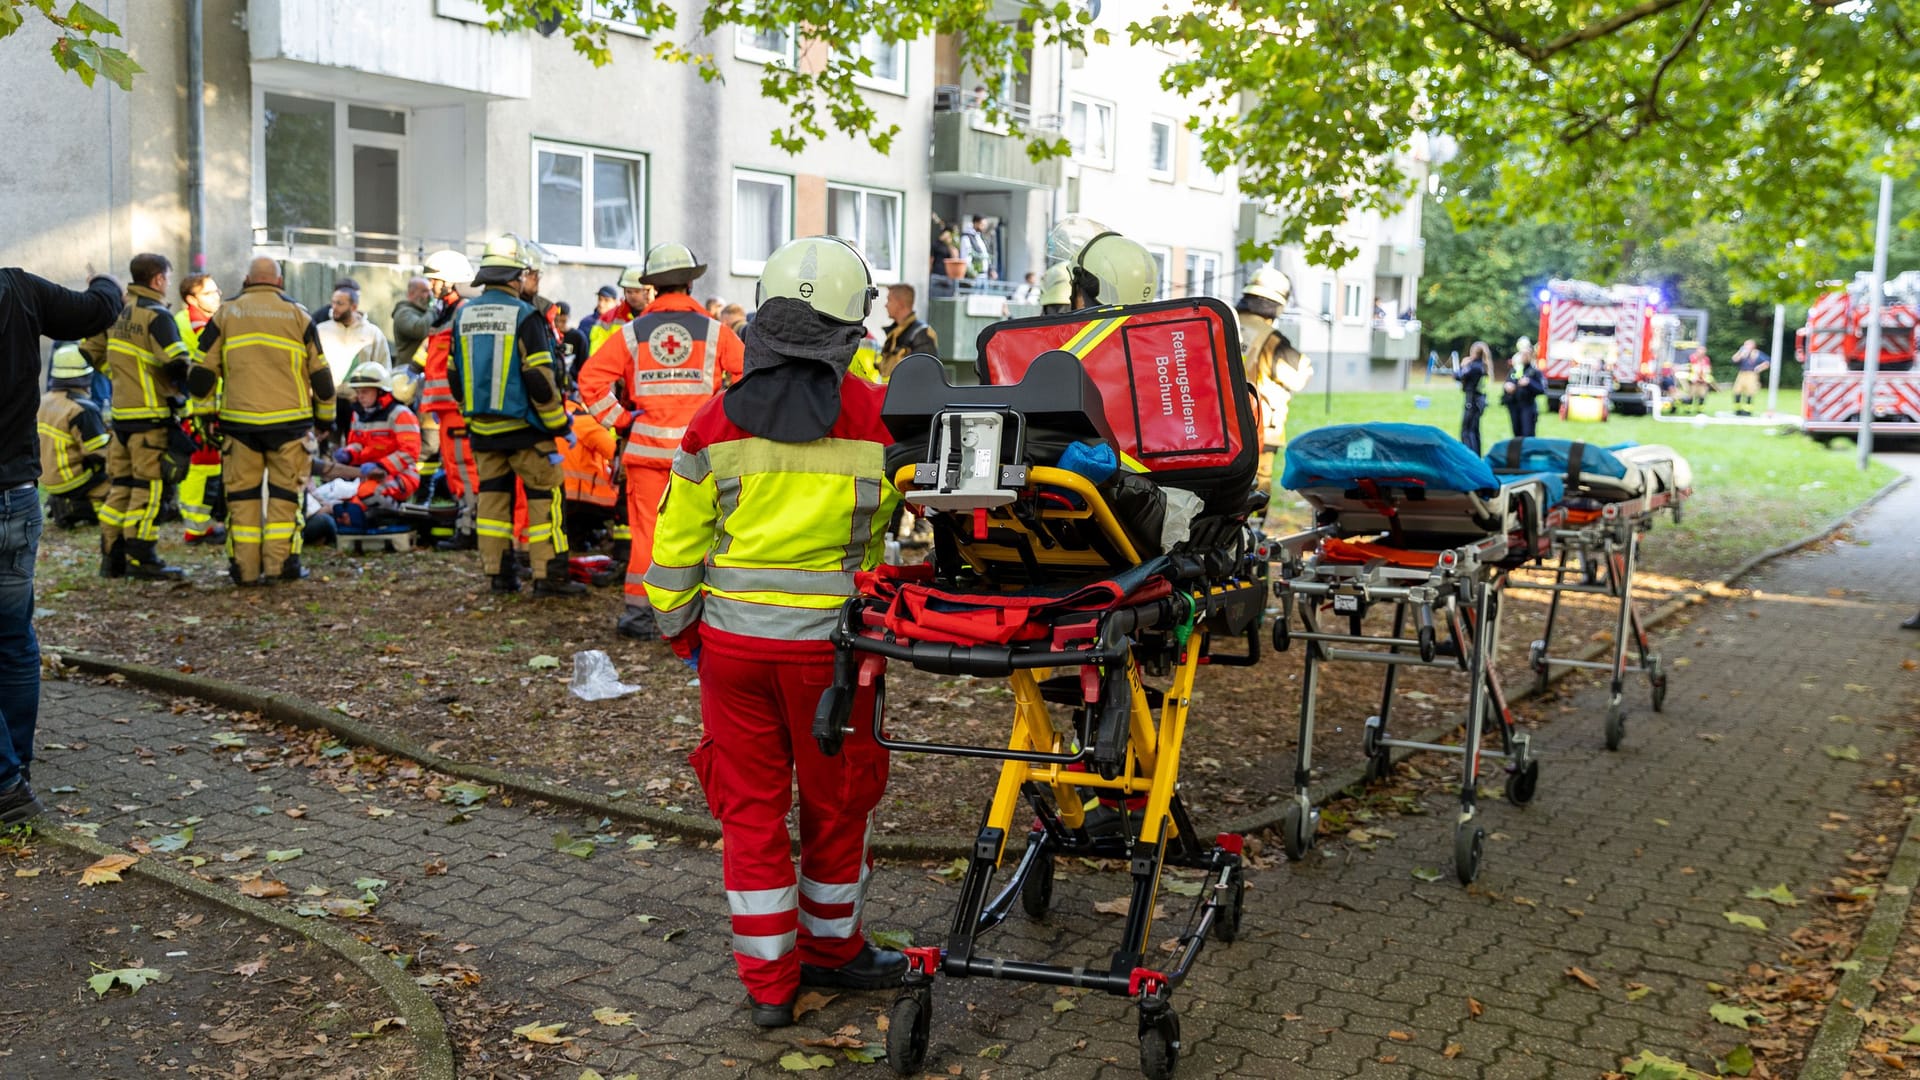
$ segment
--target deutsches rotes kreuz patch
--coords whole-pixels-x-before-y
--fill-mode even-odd
[[[655,361],[663,366],[677,367],[689,361],[693,352],[693,338],[681,324],[667,323],[655,328],[649,336],[649,349]]]

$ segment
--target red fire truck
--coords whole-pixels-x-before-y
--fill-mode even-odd
[[[1861,419],[1871,283],[1870,275],[1862,272],[1845,288],[1838,282],[1822,283],[1836,287],[1813,302],[1806,326],[1795,333],[1795,357],[1805,366],[1802,389],[1803,426],[1810,435],[1824,442],[1839,435],[1856,433]],[[1920,371],[1915,370],[1915,330],[1920,321],[1920,271],[1908,271],[1886,280],[1882,315],[1882,348],[1873,401],[1874,434],[1920,436]]]
[[[1557,399],[1577,370],[1583,380],[1597,377],[1609,384],[1608,401],[1614,411],[1643,412],[1648,404],[1640,383],[1654,381],[1652,317],[1662,308],[1663,294],[1657,286],[1614,285],[1602,286],[1584,281],[1553,279],[1537,295],[1541,310],[1537,355],[1550,389],[1550,399]]]

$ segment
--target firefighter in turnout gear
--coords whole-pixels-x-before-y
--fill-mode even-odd
[[[65,528],[96,522],[109,490],[106,469],[106,453],[111,437],[98,407],[88,396],[93,371],[76,343],[57,346],[52,359],[50,393],[43,397],[36,414],[41,460],[41,486],[48,494],[47,517]]]
[[[1113,231],[1093,219],[1077,216],[1065,218],[1048,235],[1048,260],[1069,265],[1070,309],[1144,303],[1154,300],[1159,286],[1159,268],[1150,252],[1137,241]]]
[[[605,339],[580,370],[580,398],[597,419],[623,437],[622,463],[625,479],[630,551],[626,573],[625,608],[616,625],[621,634],[647,641],[657,634],[643,579],[650,562],[656,516],[683,435],[696,412],[722,388],[722,379],[738,380],[742,373],[743,344],[737,335],[709,315],[688,289],[707,270],[683,244],[663,243],[650,249],[640,282],[658,290],[657,297],[639,316]]]
[[[332,515],[342,529],[357,531],[399,520],[400,505],[418,491],[421,438],[419,423],[412,411],[395,399],[391,372],[375,360],[359,365],[346,382],[356,401],[348,442],[333,453],[335,463],[359,469],[361,479],[355,495],[336,504]]]
[[[165,564],[156,549],[170,436],[192,355],[164,298],[172,265],[163,255],[141,253],[130,261],[129,303],[108,333],[91,339],[82,347],[93,366],[109,373],[113,387],[111,415],[114,430],[106,458],[110,489],[101,511],[102,576],[176,580],[185,572]]]
[[[1311,362],[1276,325],[1276,319],[1289,306],[1292,285],[1285,275],[1271,266],[1261,266],[1250,278],[1235,306],[1248,382],[1260,403],[1263,448],[1256,480],[1258,490],[1268,490],[1286,444],[1285,428],[1291,396],[1301,391],[1312,377]]]
[[[473,525],[478,489],[478,478],[464,420],[448,379],[448,362],[451,354],[454,318],[465,301],[456,287],[473,279],[476,271],[465,255],[449,249],[430,254],[425,261],[426,276],[436,301],[430,335],[416,355],[421,365],[417,412],[427,426],[423,438],[431,438],[433,452],[437,453],[436,479],[460,506],[453,535],[442,540],[440,546],[447,548],[474,547]]]
[[[884,792],[889,757],[860,723],[837,756],[824,756],[810,732],[816,708],[834,668],[831,634],[858,572],[881,562],[886,525],[900,497],[883,465],[890,434],[879,416],[885,390],[847,373],[876,293],[863,257],[836,237],[810,237],[782,245],[767,261],[741,379],[697,411],[674,457],[645,582],[661,632],[701,674],[702,741],[690,759],[723,832],[723,869],[737,970],[753,999],[752,1021],[768,1028],[790,1025],[800,985],[868,989],[899,985],[907,965],[901,953],[872,947],[862,930],[871,813]],[[786,822],[798,774],[800,862],[797,880]],[[875,689],[861,688],[853,714],[869,715]]]
[[[556,437],[568,434],[568,420],[558,380],[552,366],[550,330],[526,297],[532,290],[529,256],[518,239],[505,235],[488,243],[473,284],[485,290],[478,299],[463,304],[455,317],[448,374],[471,441],[478,477],[476,530],[483,564],[496,592],[520,591],[513,550],[516,478],[524,484],[528,519],[527,540],[536,595],[580,596],[587,588],[568,579],[567,540],[561,523],[563,472]]]
[[[260,586],[274,579],[297,580],[308,576],[300,558],[305,486],[313,463],[302,438],[310,431],[325,432],[334,424],[335,387],[310,315],[284,293],[279,265],[271,258],[257,257],[251,262],[241,295],[222,306],[201,334],[201,354],[187,383],[194,397],[206,398],[220,388],[219,418],[224,445],[222,479],[227,498],[229,574],[238,586]]]

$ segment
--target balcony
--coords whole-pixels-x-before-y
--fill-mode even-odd
[[[977,383],[977,339],[981,331],[994,323],[1008,319],[1038,316],[1041,312],[1039,304],[1013,302],[1012,287],[1000,282],[994,282],[978,290],[963,290],[929,298],[927,320],[938,336],[942,361],[948,369],[949,379],[957,385]]]
[[[1370,355],[1374,360],[1400,363],[1414,360],[1419,355],[1420,341],[1420,325],[1418,321],[1387,320],[1376,323],[1372,331]]]
[[[532,89],[532,50],[528,34],[496,34],[485,27],[486,8],[475,0],[393,0],[379,4],[343,4],[328,0],[252,0],[246,12],[250,57],[256,68],[275,73],[275,81],[313,92],[421,107],[459,103],[473,96],[528,99]]]
[[[1389,277],[1418,277],[1424,272],[1424,242],[1417,239],[1408,243],[1388,243],[1380,245],[1375,270],[1376,276]]]
[[[1005,128],[989,121],[987,112],[962,98],[959,87],[943,87],[936,91],[930,185],[935,191],[961,194],[984,191],[1019,190],[1055,190],[1061,185],[1063,172],[1059,158],[1036,163],[1028,157],[1026,140],[1007,135]],[[1012,119],[1031,130],[1051,132],[1058,128],[1058,117],[1032,115],[1024,106],[1014,105],[1007,110]]]

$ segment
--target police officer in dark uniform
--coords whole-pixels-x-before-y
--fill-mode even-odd
[[[1548,390],[1544,374],[1535,362],[1533,349],[1527,338],[1520,338],[1516,344],[1516,353],[1512,359],[1502,401],[1508,409],[1514,438],[1528,438],[1536,435],[1539,412],[1538,398],[1547,394]]]
[[[1480,421],[1486,406],[1486,397],[1480,388],[1488,374],[1491,361],[1491,351],[1484,341],[1476,341],[1470,346],[1466,363],[1457,369],[1454,376],[1460,383],[1464,393],[1464,401],[1460,435],[1460,440],[1476,454],[1482,453]]]

